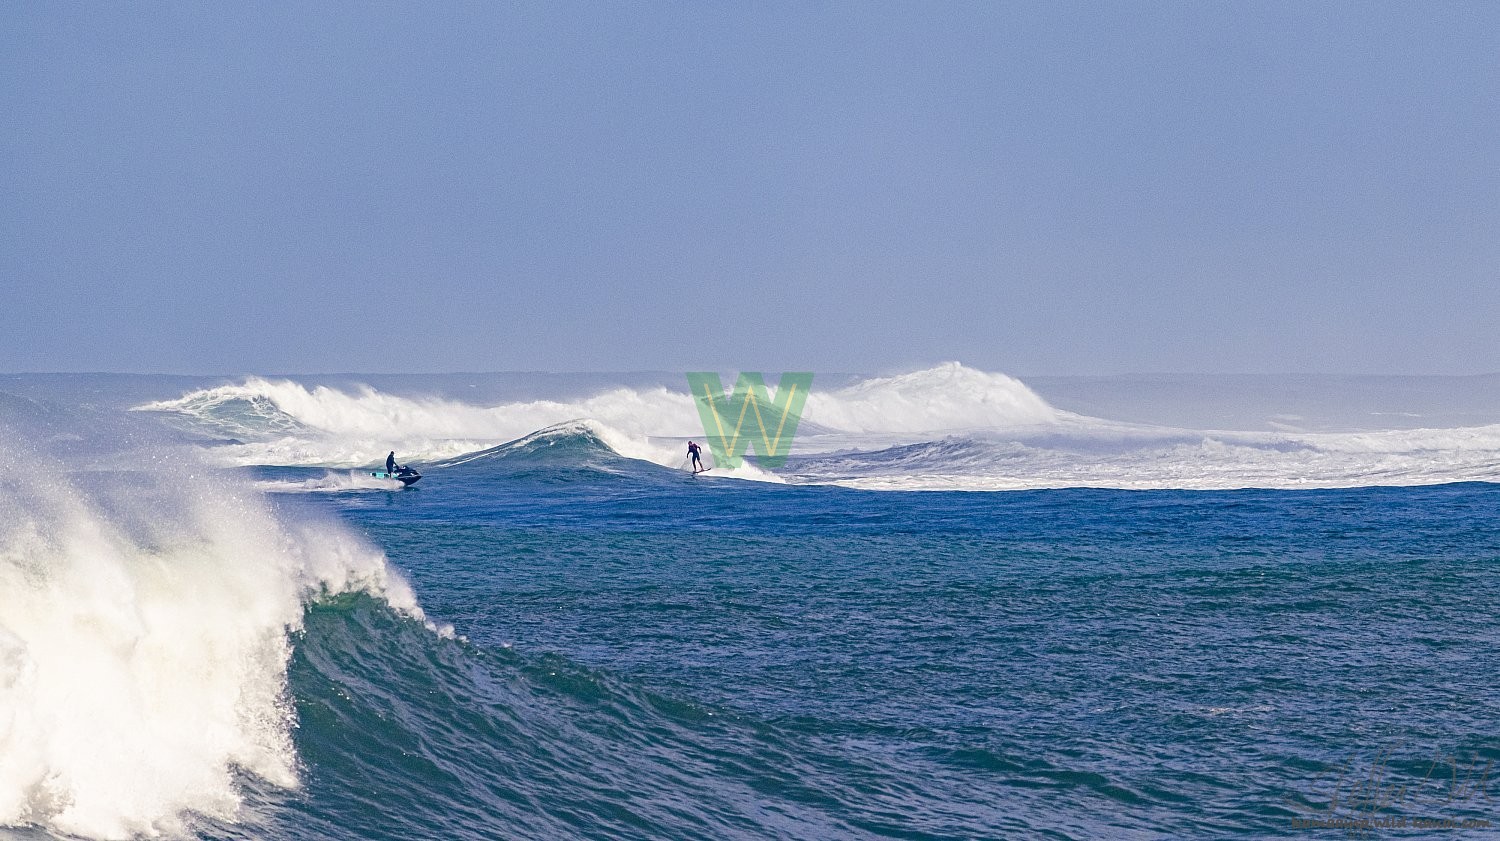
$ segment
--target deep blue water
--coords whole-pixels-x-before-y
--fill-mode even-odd
[[[1300,819],[1383,817],[1493,820],[1499,792],[1485,770],[1500,754],[1496,676],[1500,488],[1480,484],[1332,491],[1061,491],[892,493],[697,478],[613,457],[580,440],[553,451],[433,469],[408,491],[282,495],[280,506],[327,508],[365,532],[410,578],[428,614],[453,623],[466,641],[440,641],[361,595],[314,606],[291,668],[306,786],[294,797],[266,788],[257,797],[258,829],[217,829],[283,837],[454,838],[1095,838],[1306,837]],[[1404,830],[1404,837],[1456,837],[1477,831]],[[267,467],[261,477],[294,479],[310,472]]]

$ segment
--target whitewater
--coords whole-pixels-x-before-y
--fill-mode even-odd
[[[788,466],[775,472],[760,469],[753,458],[737,470],[721,472],[739,478],[887,490],[1001,490],[1079,487],[1135,489],[1323,488],[1489,481],[1500,467],[1500,413],[1483,423],[1438,427],[1413,426],[1428,405],[1432,395],[1420,394],[1391,411],[1356,413],[1324,428],[1297,428],[1302,416],[1284,414],[1255,419],[1258,428],[1201,428],[1102,417],[1055,407],[1022,380],[949,363],[905,374],[814,382]],[[217,464],[359,468],[379,464],[389,449],[416,463],[451,461],[535,434],[566,429],[595,436],[620,456],[668,467],[681,467],[684,442],[704,432],[696,409],[683,383],[603,387],[570,396],[541,395],[486,404],[465,398],[461,388],[397,394],[361,382],[345,386],[307,384],[292,378],[252,377],[135,405],[134,411],[159,415],[204,438],[205,455]],[[305,489],[344,488],[359,480],[358,472],[302,481]],[[1335,382],[1326,403],[1341,399]]]
[[[247,483],[218,474],[178,452],[162,451],[127,477],[77,469],[37,454],[12,451],[9,468],[28,477],[21,487],[12,481],[0,494],[0,826],[30,823],[91,839],[186,833],[183,814],[232,818],[241,807],[236,774],[248,774],[289,789],[298,786],[297,762],[290,741],[293,718],[285,683],[291,633],[300,630],[305,605],[349,592],[366,592],[440,636],[452,633],[426,621],[406,581],[389,567],[380,551],[334,521],[280,518]]]

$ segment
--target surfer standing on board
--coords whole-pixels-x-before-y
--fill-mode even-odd
[[[700,459],[700,448],[697,444],[690,440],[687,445],[688,454],[690,456],[694,473],[703,472],[704,469]]]

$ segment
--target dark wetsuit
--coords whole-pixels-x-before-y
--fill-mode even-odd
[[[388,456],[386,460],[386,473],[393,475],[396,473],[396,463],[393,450]]]
[[[702,467],[699,454],[700,450],[699,446],[693,442],[689,442],[688,447],[688,452],[691,458],[695,470],[701,470]]]

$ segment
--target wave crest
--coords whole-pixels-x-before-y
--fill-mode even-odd
[[[305,602],[357,590],[380,597],[399,612],[426,622],[410,588],[375,549],[336,524],[284,522],[273,515],[259,496],[180,463],[156,473],[70,477],[56,464],[27,464],[0,492],[0,826],[37,825],[52,831],[93,838],[183,833],[186,812],[233,820],[241,802],[234,774],[249,773],[282,787],[297,786],[297,764],[289,735],[294,713],[285,693],[290,631],[300,628]]]

